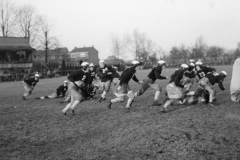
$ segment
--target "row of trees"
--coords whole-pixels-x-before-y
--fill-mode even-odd
[[[187,59],[191,58],[198,59],[209,57],[215,58],[218,57],[225,55],[230,55],[234,57],[240,56],[240,42],[238,45],[237,49],[233,50],[225,50],[224,48],[217,46],[208,46],[204,41],[203,37],[198,37],[193,47],[187,47],[183,45],[179,47],[175,46],[171,48],[170,52],[163,51],[163,49],[150,39],[147,37],[145,33],[142,33],[135,29],[132,34],[126,34],[122,37],[121,37],[116,34],[112,34],[111,37],[111,44],[110,42],[111,50],[112,54],[116,56],[119,60],[120,58],[124,59],[126,53],[130,53],[133,54],[134,58],[142,61],[151,63],[152,64],[156,64],[158,57],[162,59]]]
[[[142,61],[150,61],[155,64],[157,61],[157,56],[161,56],[163,52],[161,48],[162,47],[157,46],[155,42],[148,38],[146,34],[139,31],[140,30],[135,29],[132,34],[126,34],[123,36],[122,37],[117,35],[118,34],[112,34],[110,38],[110,42],[111,50],[112,54],[119,59],[125,59],[126,53],[127,53],[131,52],[136,60],[137,59],[138,59]]]
[[[174,59],[178,59],[195,58],[193,59],[203,58],[207,57],[212,58],[220,57],[226,55],[233,55],[231,56],[236,57],[240,56],[240,43],[238,44],[237,49],[233,50],[227,50],[222,47],[216,46],[208,46],[204,41],[202,37],[198,37],[196,41],[194,46],[192,47],[186,47],[183,45],[179,47],[174,46],[171,50],[169,56],[169,58]]]
[[[32,6],[27,5],[21,6],[17,6],[12,3],[8,0],[1,0],[0,3],[0,10],[1,8],[0,17],[0,22],[1,36],[6,37],[24,37],[29,38],[30,47],[31,46],[38,49],[42,49],[46,50],[46,55],[48,49],[52,49],[57,47],[59,46],[59,42],[57,38],[53,36],[52,35],[52,27],[45,16],[37,14],[36,9]],[[47,55],[46,57],[46,63],[47,61]]]

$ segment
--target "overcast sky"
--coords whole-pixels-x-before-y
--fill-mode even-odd
[[[131,34],[135,28],[142,32],[146,33],[147,37],[155,42],[165,50],[169,51],[172,46],[179,46],[183,44],[186,46],[190,46],[194,45],[196,38],[202,36],[205,42],[209,45],[217,45],[229,49],[235,49],[240,41],[240,0],[12,0],[13,4],[20,5],[28,4],[34,6],[36,10],[39,14],[44,15],[50,20],[54,28],[54,33],[60,41],[62,47],[68,47],[70,52],[74,47],[93,46],[99,51],[99,55],[101,59],[105,59],[110,54],[110,35],[113,33],[120,35],[127,33]]]

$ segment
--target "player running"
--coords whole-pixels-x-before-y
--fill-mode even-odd
[[[182,64],[180,68],[174,72],[174,73],[171,77],[171,79],[169,83],[166,87],[167,94],[168,98],[163,106],[161,110],[161,112],[166,113],[167,111],[167,107],[169,107],[174,101],[175,100],[179,100],[183,98],[183,92],[184,84],[182,84],[182,79],[185,71],[188,70],[189,66],[186,64]]]
[[[65,94],[68,89],[68,82],[66,79],[63,84],[58,87],[53,93],[47,96],[38,97],[35,99],[53,99],[61,97],[65,97]]]
[[[68,89],[69,93],[71,97],[71,101],[70,102],[62,111],[63,114],[66,115],[67,115],[66,113],[68,109],[71,109],[73,115],[74,113],[74,109],[81,101],[83,97],[82,94],[81,88],[85,86],[88,72],[89,68],[87,67],[89,66],[88,62],[83,62],[81,65],[82,67],[83,68],[74,72],[70,75],[69,74],[68,79],[70,82]]]
[[[24,87],[24,89],[28,92],[24,93],[24,95],[22,97],[23,100],[26,100],[26,97],[32,94],[32,90],[33,91],[35,86],[39,81],[39,76],[40,78],[39,74],[35,74],[34,77],[27,78],[22,81],[22,83]]]
[[[99,63],[99,65],[96,70],[97,74],[100,78],[101,82],[101,86],[103,87],[103,91],[99,100],[100,103],[101,101],[106,99],[106,95],[109,91],[111,86],[112,78],[113,80],[112,75],[114,71],[112,68],[107,65],[106,65],[104,60],[100,60]]]
[[[128,83],[132,79],[136,82],[140,84],[142,84],[142,81],[139,81],[136,76],[135,73],[136,73],[136,69],[140,64],[140,62],[135,60],[136,61],[132,61],[133,66],[126,69],[124,71],[120,77],[119,80],[120,80],[119,83],[117,90],[118,92],[113,95],[115,95],[118,97],[114,99],[110,99],[112,100],[108,101],[107,106],[110,110],[111,108],[112,103],[121,102],[123,102],[125,100],[125,96],[128,96],[130,98],[132,96],[134,96],[134,94],[130,87]],[[129,106],[129,104],[126,105]]]
[[[158,101],[160,94],[162,90],[162,89],[159,83],[153,83],[158,79],[167,79],[169,78],[165,76],[161,76],[162,69],[165,68],[166,64],[165,61],[161,60],[159,60],[158,63],[158,65],[151,70],[151,71],[145,79],[143,79],[143,82],[140,89],[133,95],[129,95],[129,98],[127,103],[126,108],[130,108],[131,104],[133,101],[135,97],[140,96],[150,87],[156,90],[153,103],[151,104],[154,106],[162,105],[158,102]]]

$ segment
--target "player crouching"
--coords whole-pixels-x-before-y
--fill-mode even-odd
[[[81,88],[85,86],[87,76],[89,67],[88,69],[89,64],[87,62],[83,62],[81,65],[82,67],[83,68],[74,72],[70,75],[69,74],[68,79],[70,82],[69,87],[68,85],[68,90],[71,97],[71,101],[70,102],[62,111],[63,114],[66,115],[67,115],[66,113],[68,109],[71,109],[73,115],[74,113],[74,109],[81,101],[83,97],[82,94]]]
[[[221,90],[225,90],[224,85],[223,87],[223,82],[224,78],[228,75],[227,74],[225,71],[221,71],[221,73],[220,74],[216,72],[212,73],[211,72],[207,74],[206,75],[206,76],[199,80],[198,84],[198,88],[196,92],[197,92],[204,89],[205,91],[206,89],[209,93],[209,104],[210,106],[214,106],[213,101],[215,98],[215,91],[213,87],[215,83],[218,83],[219,87]],[[202,102],[206,101],[203,98]]]
[[[53,99],[61,97],[65,97],[65,94],[68,89],[68,82],[66,79],[63,84],[64,85],[61,85],[51,94],[47,96],[38,97],[35,99],[49,99],[47,98]]]
[[[33,91],[35,86],[38,82],[39,80],[39,76],[40,78],[39,74],[35,74],[34,77],[31,77],[23,80],[22,83],[24,87],[24,89],[28,92],[24,93],[24,95],[22,97],[23,100],[26,100],[26,97],[32,94],[32,90]]]

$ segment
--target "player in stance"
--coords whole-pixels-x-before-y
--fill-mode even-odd
[[[159,60],[158,63],[158,65],[151,70],[151,71],[145,79],[143,79],[143,82],[140,89],[133,95],[129,95],[129,98],[127,103],[126,108],[129,108],[135,97],[140,96],[150,87],[156,90],[153,103],[152,105],[154,106],[158,106],[161,105],[158,101],[160,94],[162,90],[162,89],[159,83],[153,83],[158,79],[167,79],[169,78],[165,76],[161,76],[162,69],[165,68],[166,64],[165,61],[161,60]]]
[[[214,106],[213,101],[215,98],[215,93],[216,93],[213,87],[215,83],[218,83],[219,87],[221,90],[225,90],[224,85],[223,87],[223,82],[224,78],[228,75],[227,74],[225,71],[221,71],[221,73],[220,74],[216,72],[212,73],[213,72],[209,72],[206,76],[199,80],[198,85],[198,87],[196,93],[198,93],[200,89],[201,90],[205,90],[209,92],[209,104],[210,106]],[[205,102],[205,100],[203,96],[202,102]]]
[[[182,84],[182,79],[185,71],[188,70],[189,66],[186,64],[182,64],[180,68],[181,69],[176,70],[174,73],[171,77],[171,79],[169,83],[166,87],[167,94],[168,98],[163,106],[161,110],[161,112],[166,113],[167,111],[167,107],[169,107],[174,101],[175,100],[179,100],[183,98],[183,92],[184,84]]]
[[[135,75],[136,71],[136,69],[140,64],[140,62],[135,60],[136,61],[132,61],[133,66],[126,69],[124,71],[120,77],[119,80],[119,84],[117,89],[118,93],[113,94],[117,96],[117,98],[113,99],[112,98],[109,102],[108,100],[107,106],[110,110],[111,108],[112,103],[121,102],[123,102],[125,100],[125,96],[129,96],[127,97],[131,98],[129,97],[134,96],[134,94],[130,87],[129,86],[128,82],[132,79],[136,82],[140,84],[143,82],[141,81],[139,81]],[[126,105],[129,106],[129,104]]]
[[[28,92],[24,93],[24,95],[22,97],[23,100],[26,100],[26,97],[32,94],[32,90],[33,91],[35,86],[39,81],[39,76],[40,78],[39,74],[35,74],[34,77],[27,78],[22,81],[22,83],[24,87],[24,89]]]
[[[61,97],[65,97],[65,94],[68,89],[68,82],[66,79],[63,84],[58,87],[53,93],[47,96],[38,97],[35,99],[50,99],[48,98],[53,99]]]
[[[233,66],[232,76],[230,86],[231,99],[232,101],[240,103],[240,76],[239,72],[240,68],[240,58],[237,58],[234,63]]]
[[[100,78],[101,82],[101,86],[103,87],[103,91],[99,100],[100,103],[101,101],[106,99],[106,95],[109,91],[111,86],[112,79],[113,69],[112,69],[107,65],[106,65],[104,60],[100,60],[99,63],[99,65],[97,69],[96,70],[97,74]]]
[[[82,67],[83,68],[74,72],[70,75],[69,74],[68,79],[70,82],[68,89],[69,93],[71,97],[71,101],[70,102],[62,111],[63,114],[66,115],[67,115],[66,113],[68,109],[71,109],[73,115],[75,113],[74,110],[74,109],[81,101],[83,97],[82,94],[81,87],[82,89],[85,85],[89,68],[87,67],[89,66],[88,62],[83,62],[81,65]]]
[[[96,90],[99,88],[97,84],[93,84],[93,81],[96,80],[96,74],[95,67],[93,63],[92,62],[89,66],[89,70],[86,82],[85,93],[86,99],[90,99],[94,97],[93,96],[96,94]]]

